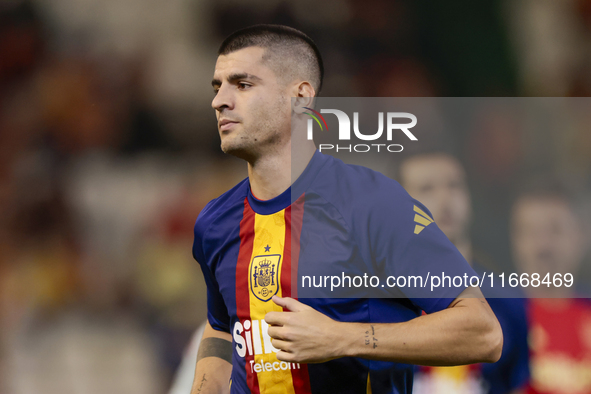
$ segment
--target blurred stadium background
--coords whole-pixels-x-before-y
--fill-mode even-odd
[[[336,96],[589,96],[591,92],[591,0],[424,1],[398,0],[256,1],[168,0],[0,0],[0,393],[165,393],[193,331],[205,318],[204,286],[199,268],[191,256],[192,226],[202,206],[246,176],[244,163],[221,154],[211,101],[213,95],[210,84],[218,45],[231,31],[256,23],[280,23],[299,28],[315,39],[324,57],[327,76],[322,96]],[[483,127],[455,137],[455,150],[467,168],[474,201],[473,241],[504,268],[512,266],[507,218],[514,190],[523,180],[539,172],[560,171],[574,177],[579,185],[588,186],[591,179],[591,122],[541,135],[524,131],[492,114],[484,114]]]

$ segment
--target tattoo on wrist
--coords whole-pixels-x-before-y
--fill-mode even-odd
[[[377,348],[377,344],[378,340],[375,334],[375,330],[374,325],[370,325],[370,329],[366,330],[365,333],[365,345],[370,347],[374,349]]]
[[[205,375],[206,374],[204,374],[201,380],[199,387],[197,389],[197,393],[201,393],[203,388],[203,386],[207,380],[206,381]]]
[[[220,338],[210,337],[202,340],[199,349],[197,358],[197,362],[202,359],[208,357],[217,357],[230,363],[232,363],[232,346],[231,342]]]

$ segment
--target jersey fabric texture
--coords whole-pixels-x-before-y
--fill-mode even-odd
[[[519,288],[511,289],[490,288],[487,283],[482,290],[492,310],[495,314],[500,324],[503,334],[503,348],[501,358],[495,363],[478,364],[478,368],[485,383],[486,393],[491,394],[502,394],[524,388],[530,379],[528,337],[527,300],[525,295]],[[479,277],[486,273],[490,274],[491,270],[487,270],[476,262],[473,262],[473,267]],[[513,298],[506,298],[509,294]]]
[[[252,195],[248,178],[205,206],[196,221],[193,254],[201,266],[207,286],[209,322],[214,329],[231,333],[233,341],[233,366],[230,383],[231,393],[412,393],[413,365],[354,358],[342,358],[319,364],[286,363],[278,361],[263,318],[267,312],[284,310],[270,300],[273,295],[295,298],[337,321],[386,323],[407,321],[420,315],[422,310],[430,313],[445,309],[465,287],[442,287],[426,295],[411,289],[394,289],[390,298],[365,298],[356,293],[344,298],[331,298],[327,288],[305,289],[299,279],[304,275],[354,275],[366,273],[383,279],[388,275],[423,275],[445,271],[445,275],[474,275],[467,262],[436,225],[427,209],[409,196],[397,182],[364,167],[348,165],[339,160],[316,151],[303,173],[290,188],[274,199],[262,201]],[[323,298],[305,298],[299,295],[322,294]],[[380,346],[370,337],[365,343],[369,346]]]

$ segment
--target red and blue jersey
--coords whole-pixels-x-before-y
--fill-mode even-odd
[[[392,289],[390,297],[366,298],[362,289],[343,298],[334,298],[326,287],[303,287],[300,279],[304,276],[319,278],[329,275],[374,275],[384,281],[387,276],[425,276],[429,273],[461,276],[474,274],[466,261],[435,224],[428,210],[419,202],[411,198],[397,182],[367,168],[349,165],[317,151],[302,174],[290,188],[274,199],[262,201],[253,196],[247,179],[208,204],[200,214],[195,225],[194,257],[200,263],[207,286],[209,322],[214,329],[231,333],[233,341],[231,393],[411,393],[412,387],[413,365],[354,358],[342,358],[319,364],[280,363],[271,342],[264,319],[266,312],[283,310],[270,300],[273,295],[295,298],[337,321],[387,323],[404,322],[419,316],[422,309],[429,313],[447,308],[465,287],[441,287],[427,294],[416,289]]]

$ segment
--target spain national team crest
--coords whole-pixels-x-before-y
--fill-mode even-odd
[[[272,255],[262,255],[254,257],[250,268],[250,285],[252,293],[259,299],[265,302],[271,299],[273,295],[277,294],[279,287],[279,276],[281,255],[277,254]]]

